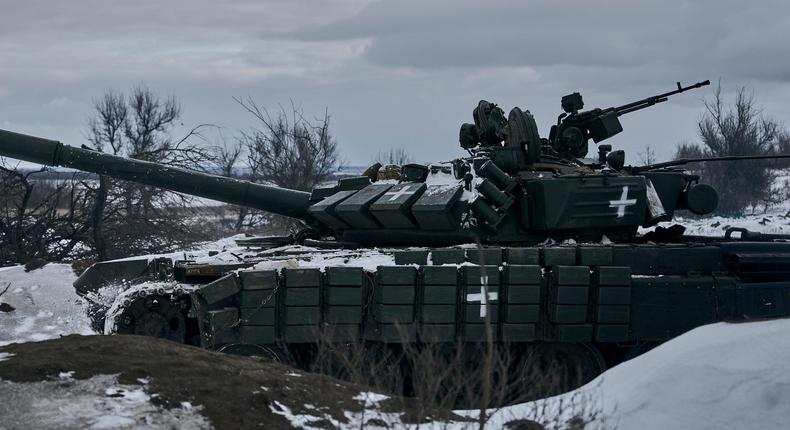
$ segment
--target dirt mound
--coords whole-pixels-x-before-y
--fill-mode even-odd
[[[85,336],[73,335],[54,340],[34,343],[12,344],[0,349],[0,380],[19,382],[51,381],[64,373],[78,381],[102,375],[116,375],[119,383],[137,387],[145,380],[144,390],[151,396],[151,402],[166,409],[181,408],[185,401],[200,408],[202,414],[217,428],[249,428],[290,429],[296,421],[317,428],[335,428],[349,423],[350,417],[363,417],[362,425],[374,425],[381,420],[402,420],[403,400],[367,393],[364,388],[328,377],[295,370],[287,366],[252,357],[231,356],[154,338],[137,336]],[[375,403],[376,414],[369,414],[371,403]]]

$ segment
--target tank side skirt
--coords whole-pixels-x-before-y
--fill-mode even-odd
[[[268,345],[279,343],[312,343],[321,339],[336,342],[481,342],[485,340],[485,318],[490,318],[493,338],[503,342],[557,341],[608,344],[631,344],[643,341],[664,341],[699,326],[720,321],[739,321],[790,316],[790,281],[744,282],[720,269],[722,262],[716,247],[634,247],[633,266],[620,265],[624,254],[616,246],[576,246],[536,248],[501,248],[406,251],[395,259],[400,264],[416,257],[415,265],[380,266],[375,272],[352,267],[331,267],[324,269],[284,269],[280,271],[239,272],[240,291],[235,295],[204,307],[217,320],[231,318],[234,308],[239,312],[235,326],[204,335],[211,339]],[[685,256],[709,271],[655,276],[653,266]],[[483,266],[471,265],[482,255],[495,264]],[[704,252],[716,249],[716,261]],[[217,329],[208,322],[200,328]],[[216,347],[221,342],[206,342]]]

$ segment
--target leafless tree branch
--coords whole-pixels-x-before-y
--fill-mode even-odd
[[[721,83],[714,89],[712,98],[703,100],[705,113],[698,123],[698,132],[701,144],[684,143],[678,146],[675,158],[693,158],[738,155],[760,155],[784,153],[790,149],[788,133],[780,123],[764,115],[761,109],[757,107],[754,93],[743,86],[736,89],[733,105],[728,105],[722,93]],[[776,169],[784,164],[760,161],[702,163],[690,167],[698,172],[704,180],[714,186],[720,193],[719,213],[740,213],[747,208],[766,207],[788,197],[787,192],[775,189]]]

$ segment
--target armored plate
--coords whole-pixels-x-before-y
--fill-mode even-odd
[[[412,212],[420,228],[428,230],[453,230],[459,227],[461,219],[461,210],[456,207],[463,192],[463,186],[456,184],[448,185],[428,185],[426,190],[418,200],[412,205]]]
[[[343,201],[356,193],[354,190],[348,190],[346,191],[340,191],[310,206],[307,212],[314,217],[327,225],[331,226],[338,229],[348,229],[349,227],[335,212],[335,207]]]
[[[370,206],[393,186],[390,184],[370,184],[363,189],[336,205],[335,210],[335,214],[353,228],[366,229],[375,229],[381,227],[369,210]]]
[[[423,194],[426,189],[426,184],[422,183],[403,183],[392,187],[370,206],[370,211],[380,224],[386,228],[403,229],[416,228],[416,223],[410,210],[413,203]]]
[[[533,211],[533,227],[540,230],[555,230],[620,226],[637,226],[644,223],[646,211],[646,191],[645,178],[633,176],[597,176],[579,175],[529,181],[527,185],[528,192],[534,200]]]

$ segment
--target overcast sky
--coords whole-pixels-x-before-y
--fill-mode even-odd
[[[725,94],[744,84],[753,89],[765,113],[786,124],[790,107],[790,1],[747,1],[740,0],[648,1],[531,0],[497,1],[242,0],[232,1],[184,0],[86,1],[1,0],[0,9],[0,128],[61,140],[75,146],[85,142],[85,125],[92,109],[92,100],[108,89],[127,90],[141,81],[160,93],[176,95],[183,102],[185,126],[208,122],[223,126],[228,137],[254,122],[233,100],[233,96],[249,96],[270,109],[294,99],[309,115],[320,116],[327,107],[344,157],[350,164],[368,164],[379,150],[402,147],[419,161],[446,160],[463,154],[457,143],[460,123],[472,121],[471,112],[481,98],[496,102],[507,111],[515,105],[533,111],[544,138],[560,111],[560,97],[576,90],[582,93],[587,107],[606,107],[671,90],[678,80],[687,85],[704,79],[721,80]],[[661,105],[623,117],[624,132],[607,142],[627,151],[627,162],[638,163],[637,152],[651,144],[662,159],[670,157],[677,143],[697,140],[695,124],[702,112],[701,98],[712,94],[710,88],[682,94]]]

